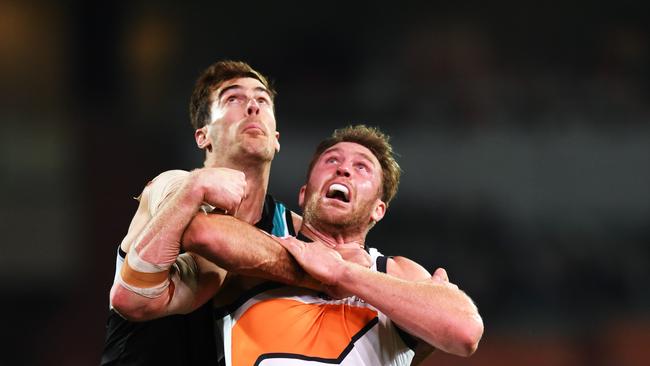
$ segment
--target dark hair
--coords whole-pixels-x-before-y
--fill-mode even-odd
[[[369,149],[378,160],[382,169],[382,187],[381,198],[387,206],[397,193],[401,173],[401,169],[395,159],[392,147],[389,142],[390,137],[382,132],[377,127],[368,127],[364,125],[355,125],[335,130],[331,137],[324,140],[318,145],[308,168],[307,179],[308,179],[315,164],[324,151],[337,144],[343,142],[350,142],[359,144]]]
[[[192,93],[189,107],[191,124],[195,130],[204,126],[210,122],[211,114],[210,108],[212,101],[212,93],[219,88],[223,82],[236,78],[248,77],[256,79],[261,82],[268,91],[272,100],[273,100],[277,94],[266,77],[246,63],[239,61],[224,60],[216,62],[209,66],[199,77],[196,82]]]

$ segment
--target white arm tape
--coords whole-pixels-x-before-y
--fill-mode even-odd
[[[139,255],[136,249],[136,245],[132,244],[127,255],[128,259],[128,265],[134,270],[139,272],[150,273],[156,273],[166,271],[171,267],[171,263],[167,265],[162,265],[151,263],[142,259]]]
[[[197,286],[197,282],[198,270],[197,265],[193,258],[187,254],[182,254],[173,266],[169,277],[165,282],[155,287],[145,288],[135,287],[124,282],[119,271],[115,279],[126,289],[141,296],[149,298],[156,298],[162,295],[169,286],[171,282],[175,282],[175,293],[173,297],[177,302],[180,297],[181,300],[188,297],[178,293],[190,293],[196,290]]]
[[[155,287],[143,288],[137,287],[130,285],[123,281],[122,276],[121,278],[121,273],[117,272],[117,280],[120,285],[126,289],[141,296],[149,298],[156,298],[162,295],[167,288],[169,287],[170,281],[168,278],[166,281],[161,284]]]

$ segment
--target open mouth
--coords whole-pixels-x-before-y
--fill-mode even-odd
[[[326,194],[327,198],[340,200],[340,201],[348,203],[349,201],[349,192],[348,188],[341,184],[335,183],[329,187],[329,188]]]

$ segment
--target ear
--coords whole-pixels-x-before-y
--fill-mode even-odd
[[[279,141],[280,137],[280,133],[276,131],[275,134],[275,149],[276,153],[279,153],[280,151],[280,145]]]
[[[304,210],[304,198],[306,189],[306,185],[304,185],[300,188],[298,200],[299,206],[299,207]]]
[[[386,205],[381,199],[377,199],[373,210],[371,215],[371,219],[375,222],[379,222],[384,216],[386,211]]]
[[[208,128],[209,127],[205,126],[195,131],[195,140],[197,144],[197,145],[200,149],[204,149],[208,148],[212,144],[211,143],[207,135],[207,130]]]

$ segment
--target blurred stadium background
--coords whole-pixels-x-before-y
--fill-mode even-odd
[[[61,2],[3,0],[0,4],[0,155],[1,228],[0,285],[5,330],[0,337],[0,365],[98,365],[116,248],[127,228],[142,186],[163,169],[198,167],[203,156],[194,147],[187,106],[195,78],[209,63],[226,58],[245,60],[274,79],[279,95],[275,104],[283,149],[274,162],[270,191],[296,209],[296,195],[315,144],[335,128],[352,123],[375,124],[391,135],[404,172],[401,188],[386,218],[370,233],[369,242],[387,254],[407,255],[432,271],[441,265],[476,300],[487,328],[477,354],[467,360],[434,353],[425,365],[650,365],[650,319],[650,48],[649,17],[642,1],[576,2],[429,2],[324,2],[299,4],[287,1],[178,3],[173,1]]]

